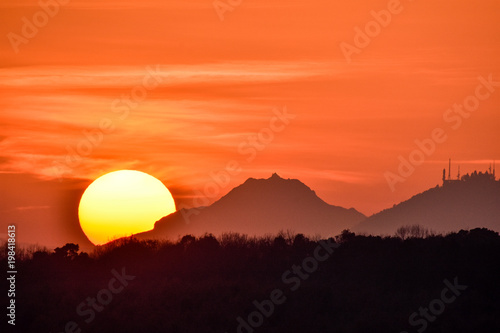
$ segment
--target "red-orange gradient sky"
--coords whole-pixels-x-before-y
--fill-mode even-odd
[[[8,224],[17,223],[19,242],[56,246],[69,242],[85,243],[78,227],[76,205],[83,190],[95,177],[119,169],[136,169],[158,177],[173,192],[177,205],[193,206],[193,198],[207,197],[206,184],[211,183],[211,174],[223,171],[229,161],[238,161],[242,170],[207,198],[212,202],[249,177],[266,178],[276,171],[284,178],[298,178],[315,190],[327,203],[355,208],[368,216],[438,184],[450,156],[464,173],[487,168],[492,160],[500,160],[500,83],[482,84],[478,78],[500,82],[500,2],[496,0],[462,1],[454,0],[434,1],[414,0],[300,1],[253,0],[234,1],[221,20],[211,0],[171,0],[119,1],[73,0],[46,8],[52,16],[43,13],[38,1],[1,0],[0,9],[0,194],[1,234],[4,238]],[[386,180],[387,172],[398,175],[399,155],[407,159],[417,147],[415,140],[429,140],[437,127],[447,136],[403,182],[393,183],[393,191]],[[468,99],[475,111],[459,113],[446,111],[470,96],[481,96]],[[295,116],[286,125],[270,123],[277,109]],[[255,157],[248,137],[263,131],[274,139],[257,143]],[[370,36],[355,39],[357,26],[363,31],[368,22]],[[373,10],[381,23],[374,24]],[[351,51],[347,62],[345,48]]]

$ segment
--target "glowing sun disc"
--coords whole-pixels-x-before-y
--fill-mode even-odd
[[[161,181],[150,175],[143,172],[132,170],[120,170],[103,175],[90,184],[82,196],[79,206],[79,217],[81,228],[92,243],[100,245],[115,239],[146,231],[153,229],[155,221],[176,211],[175,203],[170,192]]]

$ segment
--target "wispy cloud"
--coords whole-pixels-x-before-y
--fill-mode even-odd
[[[40,210],[52,208],[49,206],[22,206],[21,207],[17,207],[14,209],[18,211],[35,210]]]

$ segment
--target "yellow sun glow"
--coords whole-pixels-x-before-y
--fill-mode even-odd
[[[79,207],[79,217],[81,228],[92,243],[100,245],[115,239],[146,231],[153,229],[155,222],[161,218],[172,213],[176,210],[172,195],[161,181],[143,172],[131,170],[120,170],[103,175],[90,184],[82,196]]]

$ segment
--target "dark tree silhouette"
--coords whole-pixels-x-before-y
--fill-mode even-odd
[[[60,248],[58,247],[54,250],[54,254],[56,257],[73,260],[74,259],[78,256],[79,246],[79,245],[71,243],[67,243],[67,244]]]
[[[299,234],[288,240],[282,236],[258,238],[230,233],[217,238],[209,234],[199,238],[185,236],[177,242],[142,241],[132,238],[122,239],[102,247],[84,260],[77,244],[67,244],[51,253],[40,251],[18,262],[16,299],[17,329],[21,332],[64,332],[67,322],[75,322],[83,332],[157,332],[208,333],[237,332],[240,317],[246,320],[257,311],[270,311],[269,299],[273,291],[281,290],[286,301],[273,307],[272,313],[265,315],[255,333],[336,332],[416,332],[419,327],[410,326],[409,317],[441,297],[445,279],[453,282],[455,278],[468,288],[429,323],[425,333],[500,332],[500,235],[484,228],[450,234],[446,236],[408,237],[403,241],[398,237],[358,236],[347,230],[335,238],[341,245],[330,253],[323,247],[334,240],[313,241]],[[112,279],[123,272],[134,277],[123,289],[105,298]],[[78,315],[77,308],[90,299],[96,302],[95,318],[88,324],[85,316]],[[329,257],[315,265],[314,254]],[[111,285],[116,292],[119,285],[113,281]],[[4,257],[0,262],[5,267],[7,261]],[[405,234],[412,235],[411,229]]]

